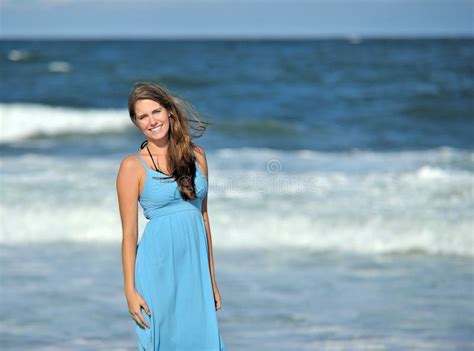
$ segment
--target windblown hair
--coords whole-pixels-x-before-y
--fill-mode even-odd
[[[196,159],[193,150],[196,146],[191,140],[202,135],[206,129],[206,125],[211,123],[204,120],[194,106],[184,99],[178,96],[173,94],[168,90],[158,84],[151,82],[136,82],[128,98],[128,109],[131,120],[135,125],[136,119],[135,105],[137,101],[144,99],[150,99],[158,103],[168,110],[172,117],[170,119],[170,127],[168,132],[169,140],[167,159],[167,163],[172,171],[171,177],[175,179],[182,197],[185,201],[197,198],[194,181],[196,173]],[[142,148],[147,144],[144,141]]]

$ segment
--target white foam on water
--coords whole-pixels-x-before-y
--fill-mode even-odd
[[[429,254],[474,256],[473,213],[473,156],[470,152],[446,148],[419,151],[385,152],[356,151],[350,152],[279,151],[266,149],[243,148],[208,151],[210,189],[208,206],[214,245],[218,247],[237,248],[278,248],[293,247],[318,251],[344,251],[370,254],[419,252]],[[3,159],[1,164],[4,194],[1,208],[2,232],[0,236],[0,243],[40,241],[121,241],[121,228],[115,189],[115,179],[120,160],[101,158],[76,159],[72,162],[66,158],[32,155]],[[146,220],[142,217],[138,227],[143,230]],[[267,167],[271,163],[280,165],[276,169]]]
[[[63,73],[68,73],[72,70],[72,66],[68,62],[62,61],[53,61],[48,64],[48,69],[50,72]]]
[[[48,137],[66,134],[91,134],[116,132],[134,128],[128,116],[128,112],[123,109],[80,109],[65,107],[55,107],[38,104],[26,103],[0,103],[1,127],[0,142],[4,143],[6,142],[19,141],[33,137]],[[52,69],[59,71],[63,71],[69,69],[64,64],[56,64]]]

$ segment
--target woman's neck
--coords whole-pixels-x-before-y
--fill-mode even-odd
[[[168,150],[168,144],[169,146],[168,140],[167,140],[163,142],[156,142],[148,140],[148,144],[147,145],[149,149],[152,154],[162,155],[166,155]]]

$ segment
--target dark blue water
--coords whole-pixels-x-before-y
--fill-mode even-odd
[[[346,150],[354,148],[376,150],[418,149],[445,146],[472,150],[474,146],[473,100],[474,96],[474,39],[377,40],[373,39],[354,43],[344,40],[249,41],[221,40],[168,41],[164,40],[122,41],[0,41],[1,100],[5,103],[36,103],[52,106],[66,106],[79,109],[98,108],[126,108],[127,96],[134,82],[140,80],[149,80],[161,83],[175,93],[188,99],[213,122],[212,145],[269,147],[280,149]],[[56,61],[68,64],[66,72],[53,69],[50,64]],[[11,50],[18,50],[24,54],[16,57]]]

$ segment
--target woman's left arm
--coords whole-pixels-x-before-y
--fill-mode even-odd
[[[208,243],[208,252],[210,271],[213,288],[217,285],[215,281],[214,266],[213,258],[212,241],[209,218],[207,207],[208,194],[207,193],[202,202],[202,213],[206,230],[206,234]],[[207,161],[205,153],[203,148],[199,146],[196,146],[195,150],[197,150],[196,155],[197,161],[200,167],[207,179],[209,185],[209,178]]]
[[[205,226],[208,245],[208,249],[209,265],[212,285],[216,302],[216,309],[220,309],[220,296],[215,277],[212,241],[212,237],[211,233],[209,217],[207,207],[207,203],[208,195],[207,193],[203,200],[202,205],[202,214]],[[203,147],[196,147],[196,155],[197,161],[207,179],[209,185],[209,178],[207,162],[206,156]]]
[[[206,234],[208,243],[208,252],[210,271],[213,288],[217,288],[217,285],[215,279],[214,266],[213,257],[212,240],[212,236],[211,234],[209,216],[207,210],[207,194],[203,201],[202,206],[202,213],[205,226],[206,230]]]

